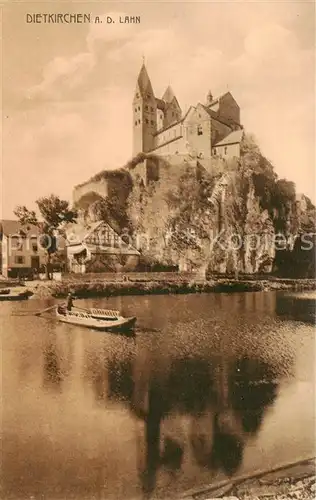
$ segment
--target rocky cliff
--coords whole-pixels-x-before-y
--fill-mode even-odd
[[[296,249],[296,259],[300,255],[303,262],[312,260],[312,253],[301,255],[304,250],[298,243],[303,235],[315,231],[315,208],[305,196],[298,197],[293,182],[278,178],[270,162],[264,157],[252,138],[246,136],[241,146],[241,158],[227,161],[219,159],[213,161],[212,170],[205,169],[199,160],[189,160],[173,165],[160,159],[151,158],[159,167],[159,179],[145,185],[136,165],[130,170],[133,180],[133,189],[128,199],[128,213],[132,230],[137,246],[148,260],[166,265],[178,265],[182,269],[208,271],[214,273],[269,273],[273,271],[286,275],[287,267],[283,262],[291,262],[289,255],[294,256],[293,249]],[[311,275],[303,264],[300,274]]]
[[[118,231],[125,234],[141,252],[143,264],[147,266],[178,268],[182,270],[216,273],[234,274],[243,273],[267,273],[276,272],[285,276],[293,266],[293,258],[301,262],[299,276],[310,276],[313,271],[310,263],[315,253],[315,244],[306,252],[301,238],[312,240],[309,234],[315,232],[315,208],[307,197],[296,195],[294,183],[278,178],[271,164],[263,155],[253,139],[246,135],[241,145],[241,158],[226,161],[220,158],[214,159],[210,166],[195,158],[162,158],[144,154],[139,155],[121,169],[128,178],[128,189],[124,189],[124,196],[118,196],[116,185],[113,193],[93,204],[95,217],[109,219]],[[101,172],[98,181],[104,177]]]

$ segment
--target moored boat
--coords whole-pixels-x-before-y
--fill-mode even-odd
[[[0,293],[0,301],[11,301],[26,300],[33,294],[28,290],[15,292],[10,290],[9,293]]]
[[[125,318],[122,316],[118,315],[98,317],[93,316],[92,314],[84,311],[75,310],[68,311],[63,308],[56,308],[56,314],[59,321],[70,324],[98,330],[101,331],[126,331],[131,330],[134,328],[136,321],[136,317]]]

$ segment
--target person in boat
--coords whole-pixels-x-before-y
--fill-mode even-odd
[[[67,296],[66,305],[66,307],[67,311],[71,311],[74,304],[73,303],[73,297],[72,292],[69,292]]]

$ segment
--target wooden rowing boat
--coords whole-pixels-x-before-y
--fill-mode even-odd
[[[136,317],[125,318],[119,315],[108,316],[104,317],[95,317],[90,313],[73,309],[74,310],[68,311],[63,310],[65,309],[57,308],[56,311],[56,315],[59,321],[70,324],[89,328],[94,329],[101,331],[118,331],[131,330],[134,328],[136,321]]]
[[[28,290],[24,291],[14,292],[14,291],[4,294],[0,294],[0,301],[11,301],[26,300],[32,295],[34,294]]]

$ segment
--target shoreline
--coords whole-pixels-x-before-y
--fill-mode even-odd
[[[256,472],[225,480],[219,482],[190,489],[178,496],[178,500],[210,500],[218,498],[234,500],[266,499],[267,497],[271,500],[283,500],[286,498],[306,499],[307,500],[315,498],[316,487],[315,480],[315,458],[310,457],[291,463],[286,463],[275,468],[264,470],[260,470]]]
[[[178,294],[213,293],[232,293],[282,291],[297,292],[316,290],[316,280],[312,279],[278,279],[256,280],[215,279],[211,280],[193,280],[189,281],[177,280],[146,280],[108,281],[97,279],[92,280],[83,278],[80,280],[65,279],[61,281],[40,281],[26,282],[25,287],[30,290],[35,298],[65,298],[71,290],[77,299],[116,296],[159,295]]]

